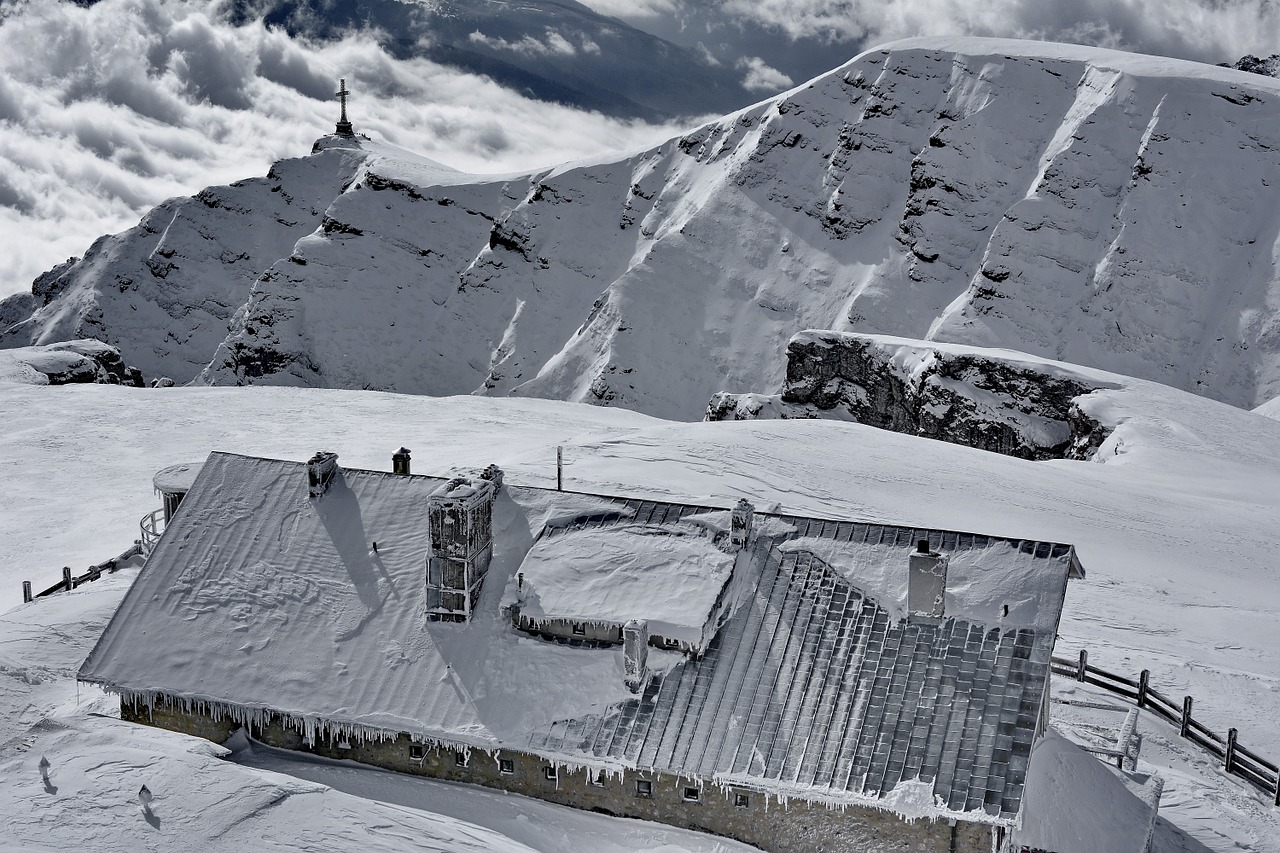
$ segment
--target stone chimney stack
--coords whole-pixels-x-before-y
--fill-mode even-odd
[[[944,616],[944,608],[948,562],[947,556],[931,551],[927,538],[918,541],[916,550],[909,557],[908,574],[908,615],[914,618],[932,618],[939,619]]]
[[[411,451],[404,447],[402,447],[392,455],[392,459],[393,473],[400,475],[409,475],[411,472]]]
[[[742,550],[746,548],[751,538],[753,530],[754,508],[750,502],[743,498],[738,501],[731,514],[730,539],[730,547],[735,550]]]
[[[623,625],[623,637],[625,673],[625,683],[633,693],[639,692],[647,677],[647,654],[649,635],[647,622],[643,620],[630,620]]]
[[[324,494],[338,469],[336,453],[320,451],[314,454],[307,464],[309,495],[313,498],[317,498]]]
[[[492,465],[486,472],[490,477],[455,477],[439,487],[428,497],[427,512],[429,531],[429,546],[426,583],[428,617],[438,621],[467,621],[478,603],[482,585],[491,561],[493,548],[492,518],[493,504],[501,479],[501,471]]]

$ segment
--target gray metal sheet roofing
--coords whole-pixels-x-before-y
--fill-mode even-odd
[[[792,796],[846,803],[884,795],[906,780],[928,782],[949,811],[1001,822],[1017,815],[1073,550],[1070,546],[954,532],[757,513],[758,522],[786,532],[756,538],[753,560],[760,577],[699,659],[689,658],[651,677],[638,697],[625,691],[611,651],[559,646],[518,634],[499,612],[500,601],[544,520],[576,530],[622,524],[672,524],[715,508],[507,486],[494,509],[495,555],[476,618],[462,625],[424,622],[425,498],[441,480],[345,469],[324,499],[308,501],[303,464],[215,453],[79,675],[123,693],[173,695],[234,708],[274,709],[321,728],[397,731],[446,742],[533,751],[551,759],[672,772]],[[897,619],[894,602],[872,595],[875,583],[859,584],[859,570],[904,574],[907,554],[924,537],[962,568],[944,622]],[[973,577],[998,577],[1019,618],[992,620],[973,597]],[[562,682],[547,687],[545,673],[563,673]],[[377,554],[367,546],[372,537],[384,544]]]

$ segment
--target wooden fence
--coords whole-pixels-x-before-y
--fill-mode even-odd
[[[136,542],[133,546],[114,558],[103,563],[91,566],[84,574],[76,576],[70,567],[64,567],[62,571],[62,580],[46,589],[33,595],[31,581],[22,581],[23,602],[30,602],[37,598],[45,597],[64,591],[69,591],[85,583],[98,580],[104,572],[113,574],[127,561],[143,553],[141,543]]]
[[[1151,685],[1149,670],[1143,670],[1135,680],[1120,676],[1089,664],[1087,651],[1082,649],[1077,660],[1054,656],[1051,662],[1052,672],[1057,675],[1069,677],[1079,682],[1088,683],[1135,702],[1137,706],[1157,714],[1178,728],[1180,736],[1193,742],[1223,761],[1224,771],[1245,780],[1272,797],[1276,806],[1280,806],[1280,768],[1237,742],[1237,728],[1229,729],[1225,738],[1192,717],[1193,698],[1185,695],[1180,703],[1176,703]]]

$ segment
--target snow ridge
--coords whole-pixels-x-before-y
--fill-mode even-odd
[[[137,230],[107,242],[130,247],[130,273],[88,259],[59,274],[100,306],[101,320],[60,290],[24,321],[30,296],[0,305],[0,323],[20,323],[0,340],[26,343],[63,334],[54,315],[83,318],[149,375],[168,374],[218,384],[248,383],[545,397],[631,407],[663,417],[697,418],[713,392],[777,389],[790,336],[809,327],[1013,349],[1160,382],[1246,408],[1280,395],[1280,281],[1276,269],[1280,225],[1269,190],[1280,177],[1280,82],[1228,69],[1086,48],[990,39],[921,39],[875,49],[789,93],[712,122],[652,150],[520,176],[478,177],[427,169],[407,155],[387,152],[349,184],[324,170],[352,176],[349,156],[330,148],[313,161],[312,196],[332,199],[301,240],[251,255],[257,283],[212,300],[228,308],[199,321],[185,315],[211,298],[208,280],[169,269],[165,289],[181,321],[124,326],[113,276],[151,282],[155,238]],[[203,221],[233,250],[243,236]],[[173,330],[170,340],[156,345],[154,327]]]

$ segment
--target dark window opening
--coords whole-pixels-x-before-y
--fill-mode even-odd
[[[585,636],[586,632],[585,627],[582,623],[572,623],[572,634],[576,636]]]
[[[422,760],[425,756],[425,746],[421,744],[411,744],[409,748],[409,755],[412,760]]]
[[[603,787],[606,782],[605,774],[604,771],[596,771],[589,774],[590,785],[591,784],[598,787]]]
[[[543,774],[545,779],[549,781],[556,781],[558,777],[557,768],[553,765],[548,765],[543,768]]]
[[[504,759],[499,759],[499,768],[500,774],[507,775],[512,775],[514,772],[514,763],[512,759],[502,758]]]
[[[686,786],[683,790],[683,799],[687,802],[696,802],[700,801],[700,789],[693,786]]]
[[[461,751],[457,751],[454,755],[456,766],[467,766],[467,757],[465,753]]]
[[[652,798],[652,782],[648,780],[636,780],[636,796],[642,798]]]
[[[749,795],[742,793],[734,793],[734,807],[741,809],[745,809],[749,807],[750,801]]]

